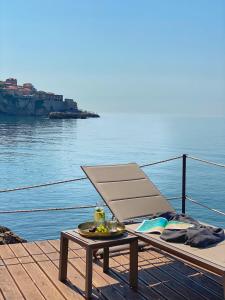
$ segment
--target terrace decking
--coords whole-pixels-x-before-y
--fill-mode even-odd
[[[148,299],[170,299],[174,300],[189,299],[223,299],[223,290],[219,277],[177,260],[171,256],[149,246],[143,252],[139,252],[139,287],[137,292],[133,291],[128,284],[129,255],[126,251],[112,254],[110,258],[110,270],[108,274],[103,273],[102,268],[102,260],[97,260],[93,265],[93,299],[103,299],[112,300],[133,299],[137,300]],[[66,285],[58,280],[59,250],[59,240],[51,240],[49,241],[42,241],[20,244],[4,245],[0,246],[0,299],[13,300],[28,299],[26,300],[47,299],[55,300],[64,299],[84,299],[85,254],[84,250],[78,245],[72,242],[69,243],[68,281]]]

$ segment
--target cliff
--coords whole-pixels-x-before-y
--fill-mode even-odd
[[[51,112],[59,112],[72,111],[77,112],[79,111],[75,102],[71,103],[66,101],[60,101],[39,99],[33,96],[21,96],[5,94],[1,94],[0,90],[0,112],[3,113],[13,115],[27,115],[38,116],[47,115]]]
[[[69,113],[74,114],[74,117],[77,118],[84,112],[78,109],[77,103],[72,99],[63,99],[63,95],[57,95],[53,93],[41,91],[37,91],[31,83],[26,83],[22,85],[17,85],[17,80],[13,78],[10,78],[5,81],[0,81],[0,113],[11,115],[36,116],[43,116],[48,115],[51,113]],[[92,117],[97,115],[91,113],[86,115],[86,117]]]

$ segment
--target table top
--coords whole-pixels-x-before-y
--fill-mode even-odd
[[[80,235],[78,229],[76,229],[72,230],[62,231],[62,236],[79,244],[84,247],[99,248],[114,246],[116,246],[130,243],[133,241],[138,240],[138,237],[127,232],[126,231],[123,235],[111,238],[100,239],[92,238],[87,238],[83,236]]]

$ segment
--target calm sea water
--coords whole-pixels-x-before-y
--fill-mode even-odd
[[[205,159],[225,163],[225,118],[200,118],[142,115],[116,114],[118,115],[104,115],[99,119],[77,120],[50,120],[46,118],[23,118],[0,116],[0,189],[10,188],[84,176],[79,165],[90,165],[135,162],[143,164],[168,158],[185,153]],[[0,194],[1,210],[9,210],[68,206],[94,204],[100,198],[90,183],[86,181],[24,191]],[[92,217],[93,211],[86,209],[72,211],[29,213],[0,215],[0,224],[7,226],[28,240],[34,240],[58,238],[61,230],[75,227],[79,223]],[[188,160],[187,171],[187,194],[207,205],[225,211],[225,169],[213,167]],[[181,194],[181,160],[168,163],[144,169],[165,195],[170,196],[176,196]],[[203,221],[225,227],[225,217],[213,213],[198,206],[188,203],[187,212]],[[173,206],[179,210],[181,206],[181,201],[173,201]]]

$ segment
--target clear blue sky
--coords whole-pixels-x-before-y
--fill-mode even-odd
[[[62,94],[67,97],[77,99],[81,107],[87,109],[99,112],[127,112],[192,114],[197,115],[225,115],[225,0],[138,0],[134,1],[130,0],[51,0],[0,0],[0,80],[9,77],[16,77],[20,83],[31,82],[39,89]]]

